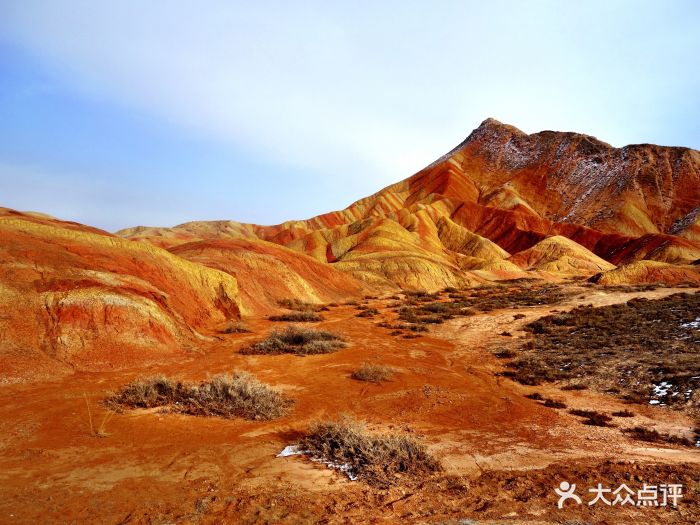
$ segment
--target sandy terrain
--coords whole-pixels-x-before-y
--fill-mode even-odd
[[[700,454],[697,449],[644,444],[626,437],[618,429],[585,426],[564,410],[549,409],[524,396],[535,391],[566,401],[569,407],[613,411],[630,407],[615,398],[589,391],[562,391],[550,386],[526,387],[496,375],[503,365],[491,353],[504,342],[503,330],[524,338],[520,326],[555,309],[564,310],[580,304],[602,305],[625,301],[634,296],[660,297],[678,290],[664,289],[640,293],[607,292],[588,289],[586,295],[554,307],[501,310],[446,322],[416,340],[393,337],[376,322],[394,319],[387,309],[388,298],[368,301],[381,312],[375,319],[357,318],[355,306],[333,307],[317,325],[342,334],[351,345],[334,354],[307,357],[238,355],[237,349],[260,338],[276,324],[264,319],[247,320],[253,333],[227,335],[201,353],[128,372],[78,372],[53,381],[3,386],[0,410],[0,523],[473,523],[573,523],[700,523]],[[250,371],[261,380],[284,390],[296,402],[290,415],[270,422],[201,418],[141,409],[117,414],[106,423],[107,438],[91,436],[85,395],[89,402],[94,425],[98,427],[107,411],[101,402],[107,394],[137,377],[158,373],[195,381],[235,369]],[[315,420],[332,418],[348,413],[377,430],[393,429],[418,434],[446,468],[444,474],[387,490],[375,489],[300,457],[275,457]],[[559,511],[553,488],[564,480],[578,483],[580,496],[599,482],[611,486],[667,483],[682,478],[686,493],[677,508],[571,506]],[[686,432],[695,422],[680,412],[634,405],[635,417],[619,425],[654,422],[661,428]],[[351,380],[350,373],[363,362],[383,363],[398,370],[390,382],[371,384]],[[513,321],[514,313],[525,313],[525,318]]]

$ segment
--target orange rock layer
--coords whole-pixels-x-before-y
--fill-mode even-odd
[[[700,283],[700,151],[639,144],[618,149],[587,135],[546,131],[530,135],[488,118],[460,145],[415,175],[345,208],[306,220],[265,227],[231,221],[192,222],[171,228],[134,227],[114,234],[38,214],[0,209],[0,299],[5,313],[1,317],[0,370],[7,381],[31,369],[34,376],[57,361],[67,370],[122,364],[195,349],[201,341],[212,338],[241,316],[266,314],[278,308],[277,302],[284,297],[319,303],[399,288],[433,290],[449,286],[470,286],[494,280],[533,275],[555,279],[565,276],[595,276],[600,284],[639,282]]]

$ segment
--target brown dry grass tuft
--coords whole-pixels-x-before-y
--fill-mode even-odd
[[[300,449],[306,451],[313,457],[318,457],[334,464],[347,465],[358,478],[374,486],[387,487],[401,481],[414,481],[418,478],[443,470],[438,461],[429,454],[424,446],[411,436],[400,434],[384,434],[370,433],[363,424],[347,419],[316,424],[311,430],[298,444]]]
[[[283,330],[273,330],[267,338],[248,347],[241,349],[240,353],[248,355],[259,354],[268,355],[285,354],[308,355],[331,353],[347,346],[341,337],[331,332],[295,326],[289,326]]]
[[[329,310],[326,306],[322,304],[312,303],[305,302],[295,298],[286,298],[278,301],[278,305],[290,310],[301,311],[306,311],[315,312]]]
[[[633,417],[636,415],[631,411],[630,411],[626,409],[625,410],[613,412],[611,415],[614,417],[623,417],[627,418],[629,417]]]
[[[271,316],[268,318],[270,321],[281,322],[315,322],[322,321],[324,318],[319,314],[315,312],[309,311],[297,311],[276,315]]]
[[[632,437],[632,438],[646,442],[657,443],[666,443],[690,447],[694,446],[693,442],[685,437],[669,435],[661,433],[654,429],[644,428],[646,427],[637,426],[623,431],[628,434]]]
[[[135,408],[169,407],[172,411],[192,415],[231,418],[238,417],[255,420],[268,420],[278,418],[287,412],[292,402],[282,394],[245,372],[236,372],[232,375],[220,375],[196,385],[173,381],[163,376],[138,380],[125,386],[106,401],[109,406]]]
[[[562,409],[567,407],[567,406],[564,402],[557,400],[550,399],[546,399],[543,404],[545,407],[558,409]]]
[[[356,380],[377,383],[384,381],[388,381],[395,371],[392,368],[382,365],[367,363],[363,363],[360,368],[354,371],[351,375],[352,378]]]
[[[373,317],[378,314],[379,314],[379,310],[375,308],[368,308],[360,309],[358,306],[359,313],[355,315],[357,316],[355,317],[367,317],[365,318]]]
[[[251,332],[247,324],[241,321],[232,322],[227,325],[222,331],[222,333],[227,334],[242,333],[246,333]]]
[[[569,413],[576,416],[584,418],[583,423],[587,425],[605,427],[613,426],[609,422],[611,421],[611,417],[605,414],[596,411],[579,409],[569,410]]]

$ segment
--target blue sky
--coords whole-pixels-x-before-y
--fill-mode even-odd
[[[270,224],[341,208],[415,172],[457,144],[486,117],[494,117],[529,132],[547,129],[583,131],[615,145],[644,142],[700,148],[700,3],[692,1],[594,1],[582,3],[545,1],[461,1],[247,2],[0,0],[0,206],[39,211],[112,230],[140,224],[169,226],[190,220],[228,219]]]

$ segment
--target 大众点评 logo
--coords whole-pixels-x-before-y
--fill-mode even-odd
[[[669,505],[676,507],[682,496],[682,484],[668,484],[650,485],[644,484],[642,488],[634,490],[624,483],[614,489],[605,487],[599,482],[596,487],[587,490],[592,494],[586,505],[591,506],[599,504],[611,506],[625,506],[623,505],[658,507],[664,507]],[[559,497],[557,505],[561,510],[568,500],[576,505],[582,505],[584,501],[576,492],[576,484],[571,484],[567,481],[562,481],[554,491]]]

